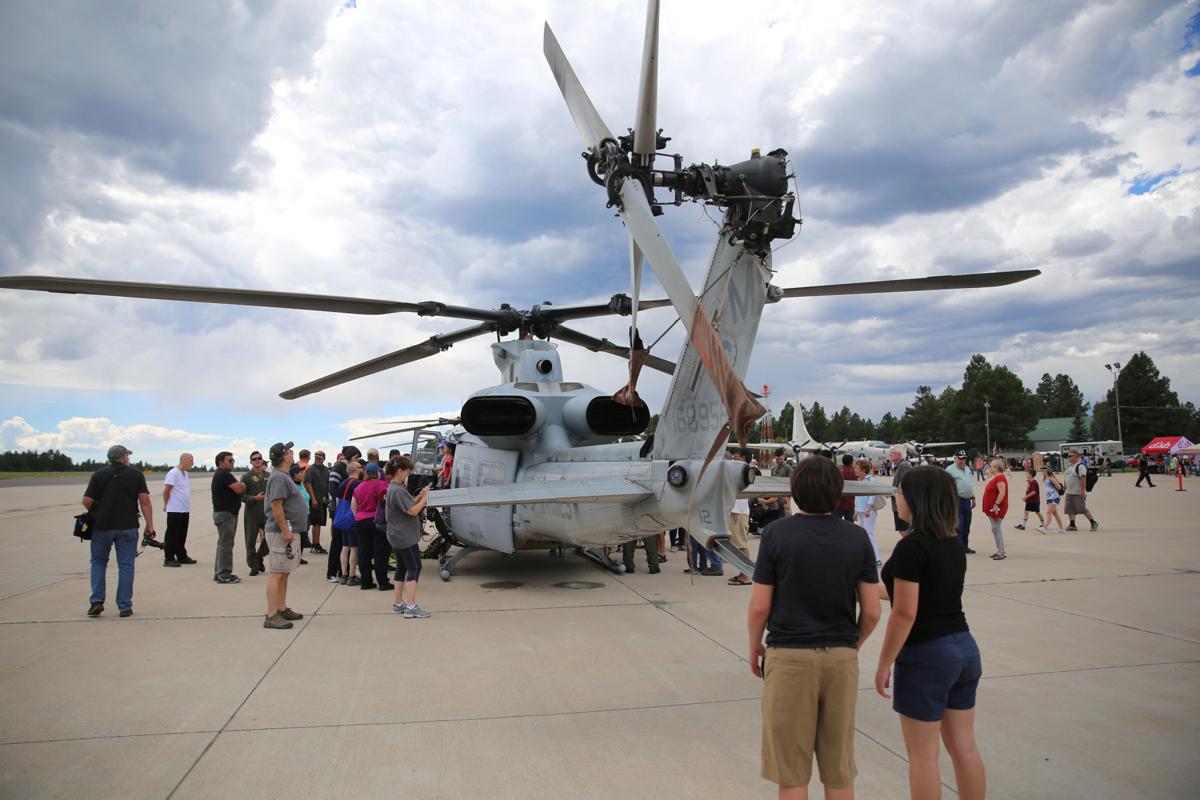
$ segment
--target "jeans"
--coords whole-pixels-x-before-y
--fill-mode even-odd
[[[972,518],[972,499],[959,497],[958,502],[958,524],[956,531],[965,549],[969,547],[969,537]]]
[[[214,563],[214,575],[225,575],[232,574],[233,562],[233,554],[237,517],[236,513],[225,511],[213,511],[213,521],[217,528],[217,536],[216,553]]]
[[[724,562],[715,551],[704,547],[693,538],[689,538],[693,562],[693,569],[700,571],[710,570],[717,571],[723,571],[724,566]]]
[[[108,564],[110,548],[115,547],[118,569],[117,605],[121,609],[131,608],[134,578],[134,562],[137,550],[138,529],[127,529],[93,530],[91,545],[91,603],[103,603],[106,598],[106,572]]]

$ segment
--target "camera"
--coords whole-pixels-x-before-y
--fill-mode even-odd
[[[143,549],[148,546],[163,550],[164,545],[155,538],[156,534],[151,531],[146,531],[142,538],[141,544]]]

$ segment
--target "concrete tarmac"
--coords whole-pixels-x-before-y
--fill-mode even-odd
[[[576,556],[476,554],[446,584],[427,561],[418,599],[434,616],[409,621],[391,613],[391,594],[328,584],[320,555],[292,576],[288,605],[306,616],[290,631],[263,630],[264,577],[247,577],[240,534],[234,552],[242,584],[225,586],[211,581],[215,542],[207,481],[193,478],[190,552],[200,564],[165,570],[155,549],[138,558],[132,619],[117,618],[115,559],[110,563],[106,612],[87,619],[89,549],[69,535],[82,486],[0,486],[0,745],[0,798],[573,798],[774,797],[776,788],[759,777],[761,685],[745,662],[747,588],[683,574],[684,555],[671,553],[661,575],[647,575],[640,551],[635,575],[613,575]],[[1197,796],[1200,690],[1200,479],[1135,490],[1132,475],[1102,480],[1090,498],[1100,531],[1045,535],[1012,529],[1021,513],[1014,508],[1004,526],[1009,558],[996,563],[986,518],[975,515],[964,605],[985,660],[977,712],[977,731],[993,798],[1189,798]],[[897,716],[871,686],[883,625],[862,652],[857,718],[858,797],[907,797],[907,764]],[[887,515],[877,530],[885,558],[897,539]],[[160,478],[150,483],[159,531],[165,529]],[[953,770],[943,756],[944,796],[955,797]]]

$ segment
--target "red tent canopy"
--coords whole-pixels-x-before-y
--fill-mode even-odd
[[[1193,443],[1188,440],[1185,436],[1168,436],[1164,437],[1157,437],[1141,449],[1141,453],[1147,455],[1166,455],[1174,452],[1181,447],[1190,447]]]

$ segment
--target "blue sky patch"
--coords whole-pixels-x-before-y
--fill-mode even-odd
[[[1169,171],[1157,174],[1152,176],[1148,175],[1141,175],[1135,178],[1128,190],[1128,194],[1135,195],[1142,195],[1154,191],[1166,178],[1178,176],[1181,173],[1179,169]]]

